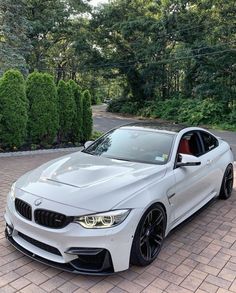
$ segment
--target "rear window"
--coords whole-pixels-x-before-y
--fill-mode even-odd
[[[210,134],[205,132],[201,132],[201,136],[202,138],[205,151],[206,152],[208,152],[212,150],[217,147],[219,143],[218,144],[218,140],[215,137]]]

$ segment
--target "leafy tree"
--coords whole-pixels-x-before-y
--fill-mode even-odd
[[[81,142],[83,138],[83,131],[82,124],[83,120],[82,107],[83,107],[82,100],[82,90],[80,86],[74,81],[73,80],[69,80],[69,82],[68,82],[71,87],[74,97],[75,102],[76,104],[76,108],[75,115],[72,128],[73,128],[72,140],[75,142]]]
[[[76,107],[73,89],[72,88],[71,83],[66,83],[62,80],[61,79],[58,85],[58,89],[59,111],[59,124],[60,126],[58,134],[58,138],[60,142],[63,141],[68,141],[69,138],[70,140],[74,131],[73,126],[73,125],[76,115]]]
[[[33,143],[47,144],[51,144],[55,140],[59,125],[58,106],[58,101],[56,87],[52,75],[34,72],[28,76],[26,90],[29,101],[30,106],[29,113],[28,130],[29,134],[29,140]]]
[[[26,97],[25,84],[24,78],[20,72],[16,70],[8,70],[3,76],[0,81],[0,145],[6,147],[19,147],[24,143],[26,135],[26,130],[28,115],[27,113],[28,109],[28,101]]]
[[[25,59],[30,48],[30,41],[27,35],[30,29],[29,24],[25,16],[25,10],[26,6],[24,0],[1,0],[0,3],[0,75],[6,70],[11,68],[15,68],[19,69],[22,73],[27,74],[27,65]]]
[[[83,100],[82,98],[83,104],[83,141],[85,141],[89,140],[92,134],[93,124],[92,114],[91,103],[91,96],[88,90],[85,90],[83,93]]]

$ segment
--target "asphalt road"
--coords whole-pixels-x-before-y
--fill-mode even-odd
[[[93,106],[93,115],[94,129],[100,131],[105,132],[115,127],[125,124],[133,122],[140,121],[139,119],[136,119],[132,117],[126,117],[111,113],[106,112],[106,106],[104,103],[103,105]],[[231,145],[233,151],[234,157],[235,162],[236,160],[236,132],[225,131],[211,130],[215,135],[220,137],[226,141]]]

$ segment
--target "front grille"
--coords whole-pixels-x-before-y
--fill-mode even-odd
[[[18,213],[25,218],[29,220],[32,220],[32,210],[31,206],[27,203],[18,198],[16,198],[15,201],[15,207]]]
[[[40,225],[51,228],[57,229],[65,227],[71,220],[71,218],[64,215],[63,214],[47,210],[41,209],[37,209],[34,213],[35,222]]]
[[[18,234],[21,238],[35,246],[50,253],[61,256],[61,255],[60,251],[56,248],[41,242],[30,237],[20,232],[18,232]]]

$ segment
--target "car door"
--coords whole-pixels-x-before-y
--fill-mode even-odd
[[[199,131],[200,136],[202,141],[204,150],[204,154],[202,155],[202,159],[207,161],[208,169],[208,177],[209,187],[211,188],[211,192],[215,194],[219,192],[219,185],[221,185],[222,178],[222,174],[220,166],[221,166],[220,159],[221,161],[221,152],[219,149],[219,144],[218,139],[211,134],[205,131]]]
[[[209,164],[207,156],[203,156],[204,152],[204,148],[198,131],[191,131],[184,134],[180,140],[178,149],[176,155],[177,158],[179,152],[180,153],[190,154],[197,157],[201,163],[199,166],[174,167],[175,185],[170,193],[172,195],[169,201],[172,206],[174,215],[174,223],[179,223],[197,210],[201,206],[205,204],[211,193],[211,187],[209,184]],[[184,139],[186,141],[183,143]]]

